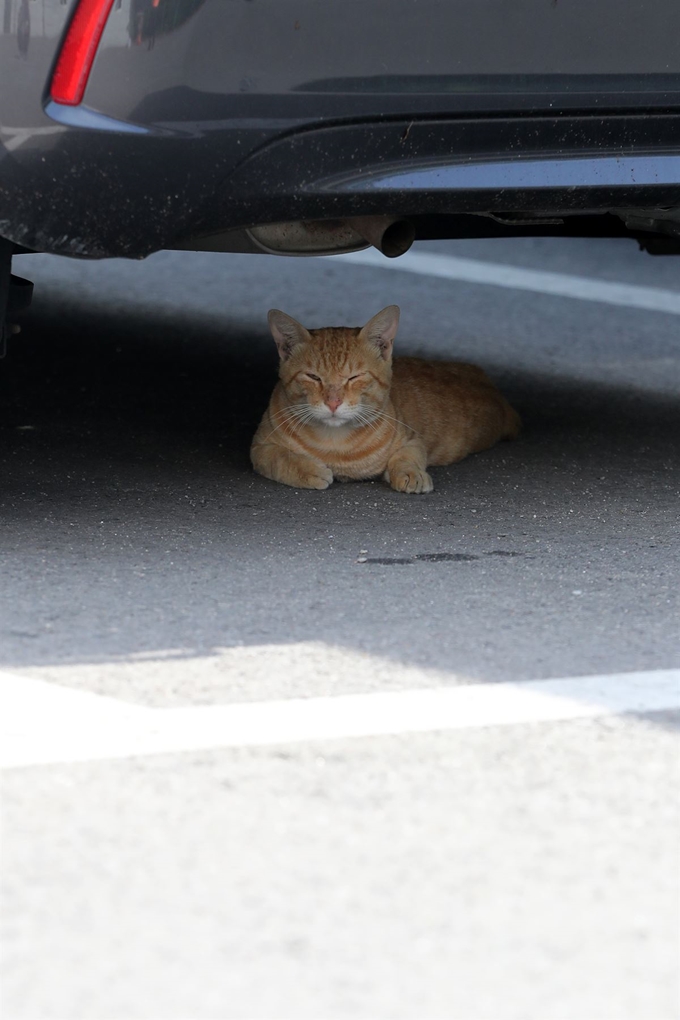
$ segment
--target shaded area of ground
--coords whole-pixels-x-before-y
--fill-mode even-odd
[[[3,599],[0,649],[4,666],[75,662],[172,648],[200,654],[228,645],[324,640],[484,680],[674,666],[678,646],[673,562],[677,559],[678,400],[644,385],[590,381],[573,374],[513,363],[512,352],[479,351],[485,363],[523,414],[525,429],[521,439],[436,473],[432,496],[407,498],[378,483],[334,487],[323,494],[291,490],[259,478],[249,469],[248,444],[275,377],[275,354],[265,327],[224,315],[119,306],[47,290],[37,303],[0,375],[0,430]],[[415,345],[442,357],[437,340]],[[487,287],[490,302],[504,300]],[[574,315],[589,313],[574,301]]]

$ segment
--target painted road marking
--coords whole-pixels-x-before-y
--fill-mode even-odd
[[[349,263],[445,279],[533,292],[675,315],[680,315],[680,292],[657,288],[600,280],[594,278],[512,266],[503,264],[428,252],[409,252],[395,259],[388,259],[373,248],[337,257]]]
[[[109,697],[59,686],[44,680],[0,672],[0,702],[2,725],[0,732],[0,766],[10,768],[42,764],[69,763],[234,747],[242,747],[573,720],[606,715],[680,709],[680,669],[673,669],[506,683],[479,683],[454,686],[246,703],[166,708],[127,704]]]

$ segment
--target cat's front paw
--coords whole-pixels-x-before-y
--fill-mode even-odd
[[[333,481],[333,473],[329,468],[320,465],[319,467],[309,471],[300,471],[298,480],[288,483],[298,487],[321,490],[327,489]]]
[[[416,467],[409,467],[390,471],[386,477],[391,487],[397,491],[408,493],[426,493],[430,492],[434,489],[432,478],[426,471]]]

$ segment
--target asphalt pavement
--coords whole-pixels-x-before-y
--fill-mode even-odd
[[[512,719],[442,716],[441,728],[408,720],[358,729],[349,721],[297,737],[271,723],[267,738],[182,743],[181,729],[163,754],[122,735],[112,751],[103,736],[120,705],[126,721],[201,706],[206,710],[305,699],[331,714],[336,703],[361,718],[364,695],[473,689],[562,678],[573,698],[575,678],[639,675],[643,684],[680,667],[678,494],[680,489],[680,317],[627,304],[447,279],[343,260],[165,252],[142,262],[86,263],[40,256],[18,256],[13,271],[35,280],[35,303],[0,370],[0,668],[10,691],[29,691],[25,760],[9,760],[3,777],[4,1013],[7,1020],[218,1020],[231,1018],[458,1018],[462,1020],[665,1020],[678,1017],[680,940],[678,712],[641,701],[636,712],[578,706],[571,717],[535,706]],[[359,325],[391,302],[403,309],[396,352],[476,361],[495,379],[524,419],[521,438],[433,473],[434,493],[408,497],[377,481],[299,492],[254,475],[247,449],[276,377],[276,352],[265,322],[268,307],[280,307],[307,325]],[[427,243],[421,251],[680,295],[680,261],[641,254],[631,241],[540,240]]]

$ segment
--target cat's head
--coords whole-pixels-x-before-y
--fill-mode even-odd
[[[322,329],[308,330],[293,318],[275,308],[268,312],[268,321],[280,355],[280,376],[290,403],[305,406],[309,413],[309,420],[329,426],[360,425],[371,420],[375,412],[383,406],[389,392],[391,377],[392,348],[399,320],[399,306],[391,305],[379,312],[362,328],[327,327]]]

